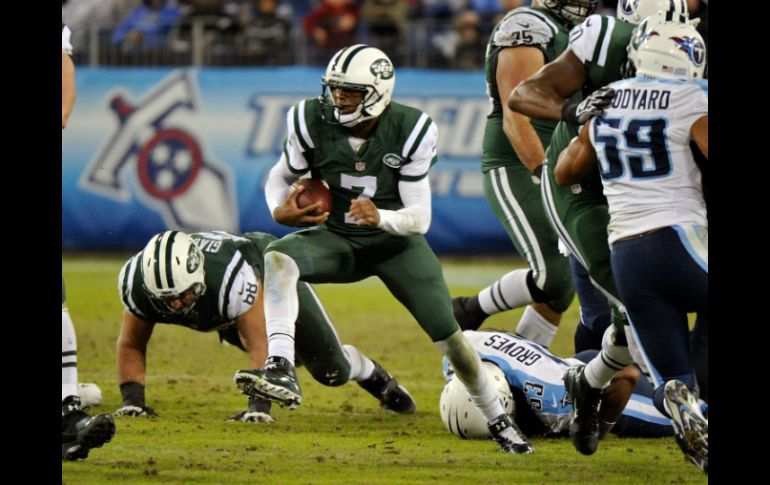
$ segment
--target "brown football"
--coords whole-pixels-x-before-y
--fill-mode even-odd
[[[318,179],[301,179],[294,182],[291,186],[295,189],[302,185],[304,189],[297,198],[297,207],[304,208],[317,202],[321,202],[321,209],[316,213],[330,212],[332,208],[332,195],[328,185],[325,181]]]

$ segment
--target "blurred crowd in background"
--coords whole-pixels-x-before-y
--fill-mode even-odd
[[[469,70],[483,68],[486,43],[495,24],[511,9],[531,4],[533,0],[62,0],[63,21],[71,28],[75,63],[83,65],[201,65],[212,66],[325,65],[333,53],[343,46],[358,43],[370,44],[386,51],[397,66]],[[702,19],[698,29],[708,43],[708,4],[706,0],[687,0],[691,17]],[[615,15],[617,0],[601,0],[596,13]]]

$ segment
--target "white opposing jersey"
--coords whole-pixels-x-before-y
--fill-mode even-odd
[[[573,407],[571,399],[567,394],[562,379],[563,375],[570,363],[555,356],[539,345],[526,339],[505,332],[489,331],[463,331],[465,335],[482,360],[495,363],[503,371],[510,386],[522,390],[532,410],[541,422],[553,433],[558,433],[568,427]],[[445,358],[444,363],[445,374],[451,371]]]
[[[592,119],[588,128],[591,142],[596,151],[610,215],[608,230],[610,244],[621,238],[645,232],[657,228],[675,225],[687,226],[696,225],[707,227],[706,211],[701,182],[701,172],[695,163],[690,146],[692,125],[700,118],[708,115],[708,80],[683,81],[630,78],[609,85],[617,91],[612,105],[606,109],[603,116]]]
[[[62,24],[62,52],[71,55],[73,50],[73,48],[70,42],[71,33],[70,29],[66,25]]]

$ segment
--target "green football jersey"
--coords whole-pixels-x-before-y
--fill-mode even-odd
[[[142,251],[130,258],[121,269],[118,280],[119,294],[125,308],[139,318],[149,322],[174,324],[204,332],[222,329],[234,324],[235,318],[246,312],[256,300],[258,287],[257,276],[262,277],[263,267],[263,249],[276,237],[263,233],[249,233],[239,236],[220,231],[189,234],[204,253],[204,266],[206,290],[189,313],[183,315],[171,313],[151,300],[146,291],[142,276],[141,263]]]
[[[498,63],[497,58],[500,51],[506,48],[520,46],[528,46],[537,48],[543,52],[545,63],[551,62],[568,47],[568,28],[564,22],[548,11],[526,7],[520,7],[512,10],[495,26],[490,36],[487,46],[485,64],[486,87],[491,107],[487,120],[483,144],[482,171],[486,172],[494,168],[521,163],[503,130],[503,112],[502,103],[507,100],[500,100],[496,76]],[[548,146],[551,134],[556,125],[554,121],[531,118],[531,122],[544,147]]]
[[[284,144],[284,157],[290,170],[299,176],[310,172],[313,178],[321,178],[329,184],[333,199],[333,207],[326,225],[334,232],[353,235],[378,234],[384,232],[376,228],[359,226],[346,219],[345,214],[349,209],[351,199],[368,196],[379,209],[396,210],[404,207],[398,191],[398,181],[416,181],[426,177],[429,169],[436,161],[437,132],[430,117],[422,111],[392,101],[381,116],[373,132],[355,152],[349,140],[350,132],[340,124],[331,124],[324,120],[334,120],[333,108],[322,105],[317,98],[305,100],[291,108],[287,117],[287,138]]]
[[[621,71],[627,59],[627,47],[635,25],[609,16],[593,15],[571,31],[569,48],[586,66],[587,78],[583,88],[583,95],[587,96],[597,89],[622,78]],[[560,122],[554,131],[548,151],[549,164],[554,167],[562,150],[566,148],[573,137],[578,135],[580,125],[571,125],[565,122]],[[598,168],[593,168],[580,182],[582,190],[602,193],[602,186]]]

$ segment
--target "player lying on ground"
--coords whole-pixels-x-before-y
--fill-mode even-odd
[[[561,359],[534,342],[504,331],[464,331],[464,333],[484,363],[484,367],[491,381],[495,383],[498,395],[519,427],[528,436],[567,435],[573,411],[572,400],[564,385],[562,377],[571,364],[586,362],[598,353],[594,350],[583,351],[571,358]],[[651,400],[653,389],[634,366],[628,366],[616,374],[610,383],[603,389],[599,414],[599,424],[602,439],[610,431],[619,436],[648,438],[672,436],[674,432],[669,419],[658,412]],[[451,366],[445,359],[443,371],[448,379],[440,399],[441,417],[448,430],[461,438],[490,438],[483,418],[472,405],[463,387],[456,382]],[[611,333],[614,327],[608,327],[607,334]]]

